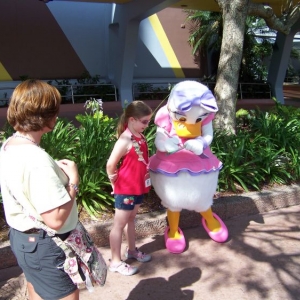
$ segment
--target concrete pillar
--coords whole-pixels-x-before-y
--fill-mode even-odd
[[[129,103],[133,101],[132,86],[137,45],[140,22],[144,19],[165,8],[178,1],[179,0],[167,0],[163,1],[159,0],[140,0],[114,6],[111,24],[109,26],[109,44],[107,57],[109,58],[108,71],[108,80],[117,86],[120,99],[124,108],[125,101]]]
[[[290,57],[291,50],[293,45],[293,40],[295,35],[300,29],[300,19],[293,26],[289,34],[285,35],[282,33],[278,32],[274,46],[273,52],[269,68],[268,77],[268,81],[271,85],[272,93],[275,98],[281,103],[284,104],[283,87],[284,80],[289,61]]]

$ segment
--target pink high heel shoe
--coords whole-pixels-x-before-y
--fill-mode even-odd
[[[202,218],[202,224],[204,228],[210,237],[210,238],[216,242],[223,243],[224,241],[225,243],[228,238],[228,230],[225,224],[224,223],[217,214],[213,213],[214,218],[218,220],[221,226],[220,230],[216,232],[213,232],[207,227],[206,222],[204,218]]]
[[[166,248],[170,253],[180,254],[181,253],[185,250],[186,244],[185,238],[183,233],[179,227],[178,226],[178,230],[181,236],[179,239],[170,238],[168,237],[169,227],[167,227],[164,233],[165,242]]]

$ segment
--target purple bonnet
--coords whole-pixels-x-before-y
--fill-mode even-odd
[[[214,113],[218,111],[216,100],[211,91],[204,85],[196,81],[182,81],[174,86],[170,94],[168,101],[168,105],[173,112],[173,110],[185,112],[190,110],[194,106],[199,106],[206,110],[210,112],[214,112]]]

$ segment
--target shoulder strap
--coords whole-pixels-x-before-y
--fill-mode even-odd
[[[47,232],[48,235],[53,237],[56,233],[57,232],[46,225],[46,224],[40,221],[35,217],[28,212],[25,208],[16,198],[12,193],[10,189],[9,188],[9,192],[10,194],[13,198],[17,204],[21,205],[22,209],[22,210],[26,216],[27,215],[33,222],[34,220],[36,227],[42,229]]]

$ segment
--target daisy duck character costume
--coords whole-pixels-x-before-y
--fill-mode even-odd
[[[180,213],[182,209],[193,210],[200,213],[202,217],[202,223],[210,238],[217,242],[225,242],[228,237],[228,229],[218,215],[212,212],[213,197],[217,187],[219,171],[222,167],[222,163],[212,153],[209,147],[213,138],[213,130],[212,121],[218,109],[214,96],[206,86],[196,81],[182,81],[173,87],[167,105],[159,109],[155,117],[157,128],[155,143],[157,149],[156,153],[151,157],[149,166],[152,186],[164,205],[167,209],[168,226],[165,231],[165,242],[167,250],[172,253],[181,253],[185,250],[186,244],[184,235],[179,226]]]

